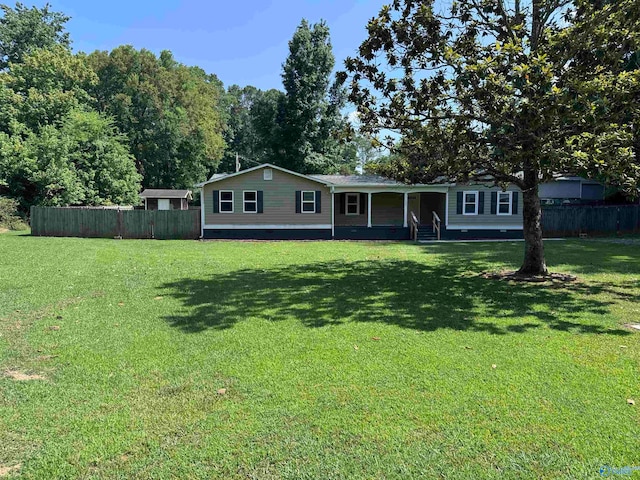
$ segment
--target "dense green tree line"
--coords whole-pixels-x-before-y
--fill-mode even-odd
[[[50,6],[28,8],[18,2],[14,8],[3,4],[0,20],[0,195],[14,198],[25,213],[31,205],[74,205],[137,204],[141,187],[188,188],[217,171],[234,171],[237,153],[244,169],[264,161],[302,172],[353,172],[357,161],[358,145],[339,141],[346,119],[342,112],[346,97],[344,90],[331,80],[334,61],[327,25],[322,22],[312,26],[304,20],[294,33],[282,74],[284,90],[262,91],[250,86],[225,88],[216,76],[177,62],[168,50],[159,54],[122,45],[109,52],[73,53],[65,25],[69,18],[62,13],[52,11]]]

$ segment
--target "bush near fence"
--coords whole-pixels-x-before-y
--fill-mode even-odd
[[[31,207],[31,231],[34,236],[55,236],[97,238],[156,239],[198,239],[200,235],[200,210],[134,210],[48,207]]]
[[[640,205],[621,205],[619,206],[573,206],[543,207],[542,220],[543,232],[546,237],[578,236],[582,234],[593,235],[604,235],[620,233],[640,233]]]

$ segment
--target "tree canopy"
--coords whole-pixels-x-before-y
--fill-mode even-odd
[[[65,25],[70,18],[61,13],[52,11],[48,3],[42,8],[33,7],[29,8],[18,2],[14,8],[4,4],[0,5],[3,14],[0,18],[0,69],[6,69],[10,63],[20,63],[25,55],[30,53],[35,49],[50,48],[58,44],[69,49],[70,43],[69,35],[65,29]]]
[[[151,52],[143,49],[139,51],[130,46],[121,46],[110,52],[95,52],[88,56],[88,63],[97,75],[98,81],[91,91],[97,110],[113,117],[115,124],[129,139],[129,147],[136,160],[137,169],[143,177],[143,186],[161,188],[190,188],[216,168],[225,146],[222,134],[224,125],[219,105],[224,92],[221,84],[215,77],[206,75],[201,69],[178,64],[167,50],[157,57]]]
[[[20,64],[10,64],[10,71],[0,73],[0,144],[0,191],[18,200],[23,212],[33,205],[93,205],[127,203],[137,203],[140,179],[123,137],[113,125],[112,120],[90,109],[91,98],[85,89],[97,81],[97,77],[85,63],[83,56],[75,56],[61,46],[50,49],[37,49],[26,55]]]
[[[357,159],[355,144],[341,141],[340,137],[346,126],[347,120],[343,111],[346,103],[346,91],[333,77],[335,61],[330,40],[329,29],[324,21],[313,25],[303,19],[289,43],[289,54],[282,67],[283,91],[273,89],[264,91],[249,87],[231,86],[227,92],[227,111],[229,126],[227,137],[229,149],[221,166],[222,170],[228,171],[234,169],[236,153],[253,164],[266,162],[304,173],[350,173],[355,170]]]
[[[640,33],[639,4],[634,0],[613,0],[606,2],[555,0],[460,0],[437,8],[433,0],[395,0],[367,25],[369,37],[361,44],[357,56],[346,60],[346,71],[339,76],[348,83],[350,100],[356,104],[363,131],[374,135],[394,130],[399,136],[386,138],[391,148],[400,153],[400,160],[387,167],[385,173],[407,181],[431,181],[443,175],[456,182],[491,177],[501,186],[511,182],[522,189],[525,243],[525,259],[519,272],[529,274],[546,273],[537,184],[557,173],[595,173],[630,187],[638,185],[637,150],[633,153],[633,132],[638,126],[637,108],[622,107],[637,102],[638,70],[630,60],[636,58]]]

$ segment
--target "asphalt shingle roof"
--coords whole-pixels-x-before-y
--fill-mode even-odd
[[[336,185],[403,185],[402,183],[376,175],[308,175],[310,177]]]
[[[187,198],[191,194],[190,190],[159,189],[145,189],[140,194],[141,197],[145,198]]]

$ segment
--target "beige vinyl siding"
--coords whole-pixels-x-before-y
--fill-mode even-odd
[[[204,190],[205,218],[205,225],[314,225],[318,224],[331,225],[331,197],[328,186],[272,168],[273,180],[263,180],[263,169],[258,169],[253,171],[205,185]],[[321,213],[296,213],[295,191],[321,191]],[[213,213],[213,190],[230,190],[234,192],[234,213]],[[243,213],[243,194],[244,190],[255,191],[263,191],[263,213]]]
[[[372,201],[372,226],[403,226],[404,204],[404,195],[400,193],[379,193],[373,194]]]
[[[478,226],[485,225],[489,230],[493,226],[514,226],[522,227],[522,212],[523,202],[522,193],[518,187],[511,185],[505,191],[511,191],[518,192],[518,212],[514,215],[503,215],[491,214],[491,192],[499,192],[504,191],[498,187],[490,187],[478,184],[472,185],[457,186],[449,188],[448,209],[448,227],[453,229],[456,225],[467,226]],[[470,215],[457,214],[457,192],[473,191],[484,192],[484,214]]]
[[[367,194],[362,195],[360,192],[351,192],[347,193],[335,193],[335,226],[362,226],[366,227],[368,222],[367,209]],[[356,194],[360,197],[360,201],[364,201],[364,211],[359,203],[359,212],[363,211],[365,213],[354,215],[341,214],[341,203],[343,199],[346,201],[346,197],[349,193]],[[344,210],[346,213],[346,205]]]
[[[372,193],[372,226],[403,226],[404,203],[403,194],[399,193]],[[367,226],[368,218],[367,212],[368,206],[368,198],[366,193],[362,196],[361,201],[364,200],[364,213],[356,215],[348,215],[340,213],[341,209],[342,194],[335,194],[335,226]],[[358,192],[351,192],[360,195],[362,194]]]

